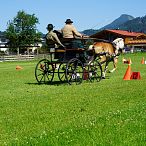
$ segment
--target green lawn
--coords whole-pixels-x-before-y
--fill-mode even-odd
[[[90,83],[86,81],[79,85],[58,84],[58,82],[56,82],[52,85],[48,85],[44,84],[38,85],[34,76],[34,71],[37,61],[25,62],[0,62],[0,138],[0,145],[3,146],[7,145],[20,146],[24,145],[47,146],[103,146],[146,146],[146,64],[141,64],[142,57],[146,57],[146,53],[137,53],[135,54],[128,54],[120,56],[117,70],[111,74],[107,74],[107,78],[99,82]],[[122,57],[131,58],[132,63],[131,67],[134,72],[140,72],[141,80],[134,80],[126,81],[122,79],[124,75],[128,66],[128,65],[122,63]],[[17,65],[23,66],[23,70],[17,70],[15,69]],[[57,81],[57,77],[54,81]]]

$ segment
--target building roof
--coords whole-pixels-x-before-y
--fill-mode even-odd
[[[110,33],[121,36],[126,37],[136,37],[142,35],[144,35],[144,33],[132,32],[124,30],[118,30],[106,29],[108,30],[103,30],[99,32],[97,32],[97,33],[90,36],[91,37],[96,37],[105,35],[105,33]]]
[[[136,37],[140,35],[144,35],[144,33],[134,32],[127,31],[123,30],[107,30],[107,31],[118,34],[125,36]]]

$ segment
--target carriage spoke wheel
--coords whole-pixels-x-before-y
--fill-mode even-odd
[[[39,84],[42,83],[51,83],[53,79],[54,75],[54,69],[53,65],[48,61],[50,60],[44,59],[43,59],[39,61],[36,66],[35,71],[35,77],[37,81]]]
[[[89,80],[92,82],[96,81],[99,82],[102,78],[102,67],[100,63],[96,60],[94,60],[94,61],[90,63],[88,67],[88,71],[89,75],[87,76],[89,76]]]
[[[74,58],[68,61],[70,62],[67,63],[66,70],[66,77],[67,81],[70,85],[73,84],[78,84],[82,83],[83,79],[83,66],[82,62],[78,59],[76,58]]]
[[[58,71],[58,77],[61,82],[65,82],[66,80],[66,74],[65,76],[66,70],[66,64],[65,63],[61,63],[59,66]]]

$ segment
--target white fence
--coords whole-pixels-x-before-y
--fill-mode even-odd
[[[50,54],[39,54],[37,55],[10,55],[0,56],[0,62],[9,61],[25,61],[29,60],[40,59],[45,58],[50,59]]]
[[[0,56],[0,61],[15,61],[28,60],[33,60],[35,57],[35,55],[9,55],[5,56]]]

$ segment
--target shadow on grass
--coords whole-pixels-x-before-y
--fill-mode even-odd
[[[38,83],[39,82],[32,83],[28,83],[30,82],[24,84],[33,85],[40,85],[38,86],[45,85],[57,85],[55,86],[64,85],[68,85],[70,84],[66,81],[52,81],[52,82]],[[91,82],[88,78],[88,80],[83,80],[83,82],[81,84],[84,82],[85,83],[92,83],[92,80]],[[108,79],[109,81],[110,77],[111,76],[107,76],[103,79],[100,80],[102,81],[103,80],[107,80]]]
[[[43,85],[57,85],[55,86],[64,85],[68,85],[68,83],[64,81],[65,82],[61,81],[51,81],[53,82],[40,83],[35,82],[37,83],[26,83],[24,84],[33,85],[40,85],[38,86]]]
[[[111,76],[107,76],[107,74],[104,80],[109,79],[110,79]]]

